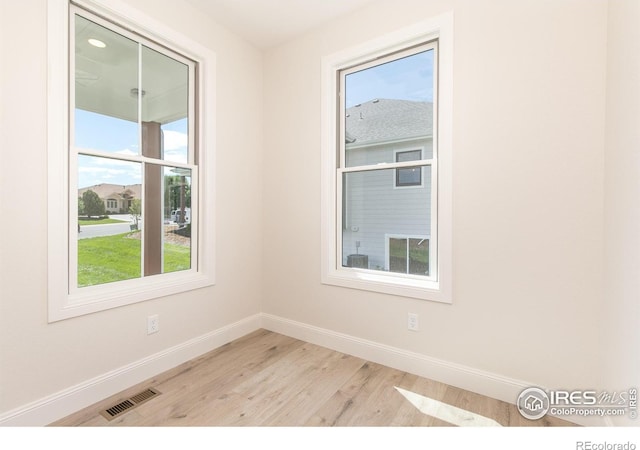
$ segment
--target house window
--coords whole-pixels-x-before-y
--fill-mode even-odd
[[[404,167],[396,169],[395,178],[395,187],[405,187],[422,186],[422,171],[421,167]],[[422,159],[422,150],[412,150],[408,151],[396,151],[395,156],[395,162],[402,162],[420,160]]]
[[[74,102],[71,109],[70,161],[77,169],[76,183],[79,191],[93,188],[111,196],[121,195],[124,213],[130,213],[134,204],[125,186],[140,186],[139,212],[143,227],[125,225],[119,233],[113,234],[113,226],[102,234],[91,233],[90,239],[80,233],[75,241],[77,257],[71,271],[70,287],[72,291],[79,288],[191,269],[195,255],[196,223],[178,227],[164,223],[170,210],[190,205],[195,192],[191,181],[198,173],[196,143],[193,137],[196,118],[194,107],[196,63],[137,34],[125,30],[82,9],[72,7],[70,20],[73,38],[70,66],[74,75],[70,88]],[[115,200],[109,200],[106,207],[114,208]],[[73,214],[69,221],[73,230],[75,218]]]
[[[434,139],[434,105],[438,102],[435,84],[437,69],[437,41],[431,41],[383,56],[374,60],[339,70],[339,92],[341,116],[339,120],[340,152],[344,165],[337,169],[338,191],[345,204],[341,237],[342,267],[353,267],[354,253],[367,255],[368,269],[396,273],[400,272],[385,264],[385,237],[390,234],[413,235],[431,235],[437,233],[432,218],[436,205],[437,180],[435,176],[437,163],[433,156],[437,151],[437,143]],[[397,150],[398,146],[408,145],[425,148],[424,155],[422,150]],[[408,272],[401,272],[424,277],[430,277],[426,270]],[[397,187],[423,187],[416,190],[393,190],[393,178]],[[397,84],[406,85],[406,92],[397,92]],[[425,255],[434,259],[437,253],[427,251]],[[428,260],[424,263],[436,267],[437,262]],[[425,187],[421,178],[424,170]]]
[[[323,283],[451,303],[451,145],[452,15],[447,14],[323,59],[323,202],[322,216],[324,221],[322,275]]]
[[[159,24],[144,26],[145,32],[138,32],[146,17],[125,5],[105,11],[100,2],[83,1],[83,7],[52,0],[49,4],[51,92],[63,92],[65,97],[50,94],[50,111],[68,110],[68,115],[49,115],[50,129],[57,129],[56,123],[66,132],[49,134],[49,155],[51,160],[49,225],[50,255],[56,254],[56,261],[50,260],[49,270],[59,275],[50,284],[50,321],[58,320],[213,284],[212,237],[211,200],[200,195],[204,185],[212,183],[211,146],[203,130],[213,131],[212,119],[195,106],[206,105],[209,112],[213,110],[213,95],[204,88],[210,81],[214,55],[197,44]],[[116,214],[108,226],[91,225],[91,217]],[[171,222],[171,212],[189,210],[189,221]],[[62,168],[63,175],[53,172],[53,166]],[[60,218],[58,210],[66,211],[67,218]],[[59,263],[66,254],[64,267]]]

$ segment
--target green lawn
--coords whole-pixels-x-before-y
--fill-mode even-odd
[[[84,218],[79,218],[78,221],[79,225],[83,226],[90,225],[112,224],[113,223],[122,223],[126,221],[108,218],[90,218],[92,219]]]
[[[190,256],[191,254],[190,247],[166,243],[164,245],[164,273],[175,272],[175,271],[186,270],[190,268]]]
[[[78,240],[78,286],[82,287],[135,278],[139,278],[141,274],[141,240],[127,237],[130,233],[125,234],[83,239]],[[190,247],[164,243],[164,273],[190,269]]]

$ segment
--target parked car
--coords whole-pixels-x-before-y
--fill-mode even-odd
[[[190,208],[185,208],[184,211],[184,216],[183,220],[179,220],[181,219],[181,211],[180,209],[172,210],[171,213],[171,219],[169,219],[173,222],[180,223],[190,223],[191,215],[191,213]]]

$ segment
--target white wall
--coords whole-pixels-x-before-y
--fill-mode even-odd
[[[50,324],[46,320],[46,0],[0,2],[0,211],[19,211],[0,222],[0,415],[262,311],[281,317],[520,380],[551,387],[624,388],[638,380],[637,361],[626,354],[638,355],[638,156],[638,81],[638,5],[636,0],[611,0],[608,20],[606,0],[433,0],[382,0],[262,54],[181,1],[131,0],[127,2],[212,48],[218,57],[217,286]],[[320,285],[320,57],[448,10],[455,13],[454,106],[454,303],[449,305]],[[145,335],[146,315],[160,313],[161,333]],[[406,332],[406,313],[419,312],[421,332]]]
[[[440,0],[383,0],[317,29],[293,41],[265,53],[264,268],[264,313],[493,373],[550,387],[592,388],[597,384],[600,303],[603,287],[603,169],[607,1],[549,0]],[[341,288],[320,284],[320,60],[324,56],[449,10],[454,11],[454,116],[453,120],[454,302],[449,305]],[[421,332],[407,332],[407,312],[419,313]]]
[[[608,49],[606,144],[605,171],[605,287],[602,307],[603,343],[602,347],[603,389],[618,391],[640,386],[640,189],[640,3],[636,0],[612,0],[609,5],[608,18]],[[627,416],[614,419],[614,423],[621,425],[637,425],[638,421],[632,422]]]
[[[262,54],[184,3],[167,1],[133,0],[128,3],[209,47],[217,53],[218,77],[217,181],[219,194],[217,198],[217,286],[54,323],[47,325],[47,207],[46,87],[47,81],[46,0],[25,0],[17,2],[0,1],[1,70],[0,92],[2,113],[0,196],[2,208],[13,211],[0,224],[0,414],[50,395],[260,312],[262,261],[261,193],[262,189],[262,111],[259,106],[262,95]],[[157,334],[146,336],[146,316],[155,313],[160,315],[161,331]]]

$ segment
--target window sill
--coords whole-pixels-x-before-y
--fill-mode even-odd
[[[442,282],[431,280],[426,280],[410,277],[403,277],[388,273],[362,269],[344,268],[330,271],[322,275],[322,283],[324,284],[399,296],[450,304],[452,303],[451,294],[442,288]]]
[[[152,276],[147,278],[122,281],[109,285],[105,284],[83,288],[52,303],[49,312],[49,323],[139,302],[186,292],[215,284],[213,277],[195,271],[191,273],[162,274],[161,279]]]

